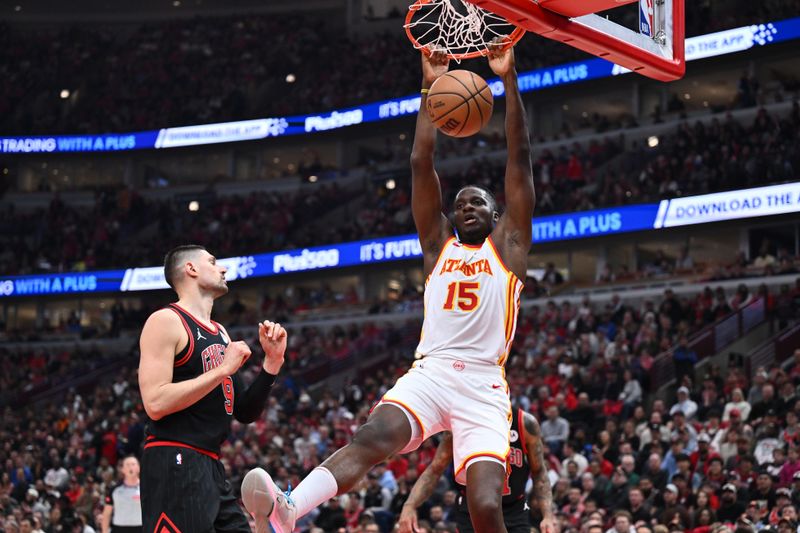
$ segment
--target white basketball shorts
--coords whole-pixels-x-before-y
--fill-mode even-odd
[[[408,453],[418,448],[426,438],[448,429],[453,434],[454,462],[456,482],[466,485],[466,469],[475,462],[485,460],[497,462],[505,467],[509,448],[509,435],[512,413],[504,368],[494,365],[484,365],[437,357],[418,360],[407,373],[398,380],[393,388],[386,392],[378,405],[387,404],[398,406],[406,413],[412,423],[418,426],[412,433],[412,439],[400,453]]]

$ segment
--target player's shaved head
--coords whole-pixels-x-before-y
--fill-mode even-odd
[[[474,184],[470,184],[461,188],[456,194],[457,199],[461,192],[467,189],[475,189],[481,191],[487,200],[490,208],[492,211],[499,212],[498,204],[496,199],[492,192],[486,188],[482,186]]]
[[[164,262],[164,272],[166,281],[171,288],[175,289],[175,283],[181,279],[182,268],[184,263],[200,251],[206,251],[205,247],[198,245],[182,245],[172,249],[166,254]]]

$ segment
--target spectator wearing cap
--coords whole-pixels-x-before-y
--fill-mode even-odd
[[[731,483],[723,485],[722,490],[720,506],[717,511],[717,517],[720,522],[735,522],[745,511],[745,507],[741,502],[737,500],[737,489],[735,485]]]
[[[698,405],[690,397],[690,390],[685,386],[680,386],[677,391],[677,401],[671,408],[669,414],[672,415],[679,411],[683,413],[686,419],[693,419],[698,410]]]
[[[648,445],[655,440],[662,442],[670,442],[670,430],[663,422],[661,413],[657,411],[653,411],[649,418],[649,423],[641,425],[636,429],[640,439],[640,450],[645,451],[649,450]]]
[[[731,419],[731,414],[735,409],[743,422],[748,420],[751,409],[750,403],[746,402],[743,396],[742,390],[736,387],[731,394],[731,399],[725,406],[723,414],[723,422],[727,422]]]
[[[776,502],[774,506],[770,508],[769,518],[768,520],[771,525],[777,525],[783,513],[785,507],[792,505],[792,497],[791,490],[785,487],[783,487],[776,490]]]
[[[663,506],[658,518],[660,524],[670,524],[674,522],[677,515],[681,524],[686,528],[691,524],[689,513],[685,506],[678,502],[679,494],[679,489],[675,484],[669,483],[662,494],[663,500]]]
[[[744,436],[739,435],[736,440],[736,453],[732,456],[728,458],[725,465],[727,470],[735,470],[738,466],[743,457],[749,456],[750,448],[750,439]]]
[[[697,436],[697,449],[690,454],[691,465],[693,472],[704,473],[706,472],[709,459],[714,455],[710,445],[711,443],[711,438],[707,433],[703,432]]]
[[[800,470],[800,450],[794,446],[789,446],[787,452],[787,459],[783,464],[779,473],[779,484],[783,487],[789,487]]]

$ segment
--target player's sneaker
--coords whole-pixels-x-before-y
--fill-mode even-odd
[[[241,492],[244,505],[254,518],[256,525],[256,533],[270,533],[270,524],[275,533],[292,533],[295,525],[297,510],[289,495],[288,491],[284,495],[266,471],[260,468],[254,468],[243,479]]]

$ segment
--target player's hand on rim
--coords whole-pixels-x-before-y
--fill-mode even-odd
[[[429,46],[422,49],[422,60],[423,88],[429,88],[433,83],[437,79],[448,71],[449,65],[449,58],[443,50],[434,48]]]
[[[274,375],[278,374],[284,362],[284,356],[288,338],[287,331],[280,324],[266,320],[258,324],[259,340],[265,355],[263,366],[264,370],[270,374]]]
[[[223,376],[229,376],[235,374],[251,355],[251,351],[248,345],[243,341],[234,341],[229,343],[224,352],[224,358],[222,363],[219,367],[223,369]]]
[[[495,74],[502,77],[515,72],[515,58],[513,48],[513,44],[509,36],[497,36],[487,46],[488,51],[487,55],[490,67]]]

